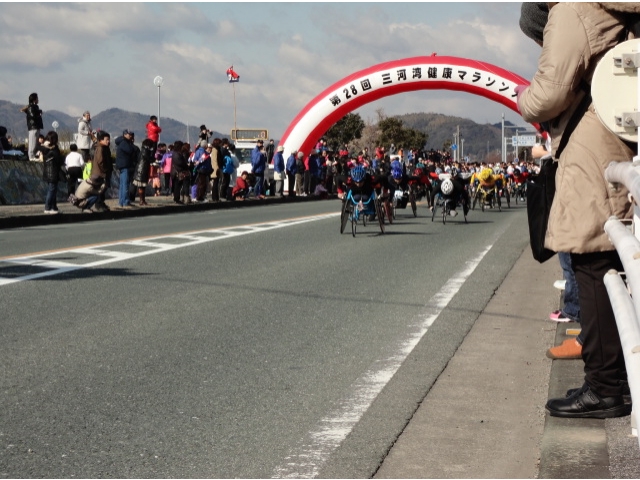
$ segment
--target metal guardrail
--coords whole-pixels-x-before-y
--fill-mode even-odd
[[[618,252],[625,271],[626,283],[619,272],[612,270],[605,275],[604,281],[613,309],[621,341],[633,405],[631,420],[632,435],[638,437],[637,427],[640,413],[635,400],[640,401],[640,238],[640,228],[636,228],[640,223],[640,162],[612,162],[605,170],[605,178],[615,187],[620,184],[626,186],[634,203],[634,220],[630,227],[614,216],[605,221],[604,229]]]

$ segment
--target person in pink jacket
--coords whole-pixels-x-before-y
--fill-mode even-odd
[[[171,144],[167,146],[167,150],[164,154],[160,162],[164,179],[164,191],[166,196],[170,195],[172,191],[171,182],[172,156],[173,145]]]

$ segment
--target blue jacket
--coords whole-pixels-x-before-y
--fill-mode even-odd
[[[257,150],[255,155],[252,154],[252,173],[262,176],[265,171],[267,160],[265,153]]]
[[[284,173],[285,169],[285,165],[284,158],[282,152],[276,152],[273,158],[274,170],[275,172],[280,173]]]
[[[135,151],[133,143],[125,139],[123,135],[115,139],[116,149],[116,157],[115,164],[117,169],[133,169],[135,166],[137,158],[134,158],[136,151]]]
[[[233,174],[233,173],[235,169],[233,161],[230,155],[226,155],[224,158],[224,162],[223,173],[226,174]]]
[[[310,175],[317,177],[319,174],[321,170],[318,160],[319,160],[319,156],[315,153],[314,153],[310,155],[308,165],[309,163],[309,171]]]
[[[288,175],[295,175],[297,172],[296,157],[297,156],[293,154],[287,159],[286,166],[286,171]]]

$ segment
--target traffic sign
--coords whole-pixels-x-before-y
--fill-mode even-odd
[[[457,146],[456,144],[452,144],[451,147],[452,150],[457,150]]]
[[[517,136],[512,136],[512,145],[520,147],[529,147],[533,146],[537,143],[535,135],[521,135]]]

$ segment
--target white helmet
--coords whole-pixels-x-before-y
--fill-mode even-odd
[[[450,195],[453,191],[454,187],[453,183],[450,179],[446,179],[442,182],[441,186],[441,190],[442,194],[446,195]]]

